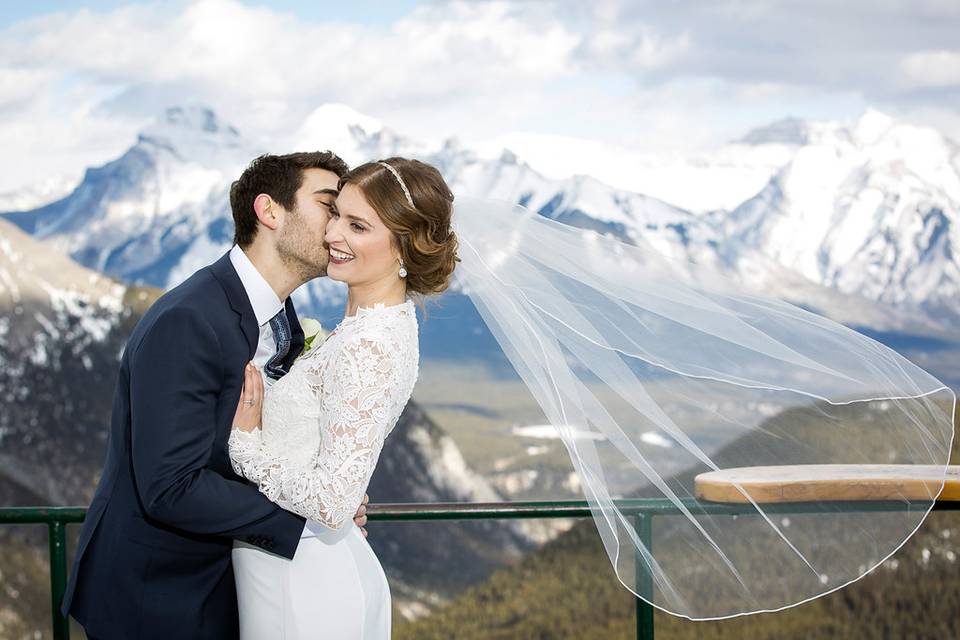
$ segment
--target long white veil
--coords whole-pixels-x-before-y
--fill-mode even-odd
[[[627,588],[662,610],[693,619],[711,619],[784,608],[823,595],[863,576],[896,550],[918,528],[932,506],[938,487],[924,500],[903,500],[901,508],[851,513],[831,503],[809,503],[789,516],[755,503],[744,489],[751,515],[722,515],[698,508],[693,498],[693,476],[700,472],[742,466],[833,463],[938,465],[946,471],[953,435],[954,394],[945,385],[892,350],[837,323],[777,299],[748,293],[705,266],[671,260],[652,250],[558,223],[509,202],[457,198],[453,217],[462,259],[454,275],[566,445],[616,575]],[[640,537],[621,498],[663,498],[676,515],[657,516],[651,538]]]

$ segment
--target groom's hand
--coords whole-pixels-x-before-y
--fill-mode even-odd
[[[369,502],[369,498],[367,494],[364,494],[362,502],[358,509],[354,518],[355,523],[361,530],[362,534],[366,537],[368,533],[364,527],[367,522],[366,511],[366,506]]]

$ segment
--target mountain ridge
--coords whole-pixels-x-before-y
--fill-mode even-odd
[[[960,161],[955,144],[931,130],[900,123],[879,112],[869,111],[854,124],[784,121],[747,133],[745,146],[792,148],[761,190],[733,209],[696,213],[647,195],[613,188],[586,174],[563,179],[546,177],[508,149],[490,158],[451,139],[432,146],[405,137],[343,104],[319,106],[298,128],[295,137],[303,147],[331,147],[352,164],[374,157],[409,154],[437,165],[456,193],[511,200],[561,222],[594,230],[632,244],[643,243],[674,258],[715,264],[726,276],[837,319],[888,332],[947,334],[960,318],[960,207]],[[208,109],[172,107],[142,133],[135,145],[118,159],[90,171],[68,197],[34,210],[1,215],[84,265],[128,283],[169,288],[226,252],[233,237],[227,190],[230,182],[257,152],[256,147]],[[319,278],[293,293],[302,312],[330,321],[339,315],[346,294],[342,284]],[[866,244],[852,250],[850,238],[865,229]],[[466,324],[481,325],[473,316]]]

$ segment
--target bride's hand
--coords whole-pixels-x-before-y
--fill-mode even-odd
[[[238,406],[233,423],[233,428],[248,432],[252,432],[260,428],[262,413],[262,405],[264,389],[262,378],[260,372],[252,363],[248,363],[244,372],[244,382]]]
[[[360,533],[362,533],[365,539],[367,536],[367,531],[363,525],[367,524],[367,503],[370,502],[370,496],[363,494],[363,502],[360,503],[360,506],[357,510],[357,514],[353,517],[353,521],[360,529]]]
[[[360,529],[362,534],[367,537],[368,533],[365,527],[367,520],[366,512],[369,499],[368,495],[364,493],[363,499],[354,517],[354,522]]]

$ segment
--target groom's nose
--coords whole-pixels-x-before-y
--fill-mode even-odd
[[[328,245],[335,239],[340,235],[337,231],[337,226],[335,218],[331,218],[328,222],[325,231],[324,236],[324,240]]]

